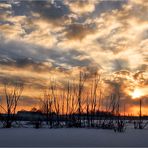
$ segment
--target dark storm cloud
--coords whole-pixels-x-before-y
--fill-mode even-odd
[[[17,3],[11,3],[13,14],[13,15],[18,16],[26,15],[29,16],[31,11],[31,6],[30,8],[31,1],[21,1]]]
[[[32,2],[31,3],[31,7],[32,7],[34,12],[38,12],[40,15],[46,19],[52,20],[59,19],[65,15],[68,14],[69,10],[68,9],[63,3],[63,1],[55,1],[53,4],[49,1],[34,1]]]
[[[51,59],[55,61],[55,63],[60,64],[66,64],[72,67],[78,66],[82,67],[81,66],[83,67],[84,66],[89,66],[89,65],[94,63],[95,62],[91,59],[80,59],[75,57],[80,56],[85,56],[86,54],[84,52],[75,50],[73,49],[72,49],[68,51],[61,51],[61,53],[58,49],[56,52],[53,50],[50,52],[49,57]]]
[[[127,3],[129,1],[127,0],[111,0],[113,1],[109,0],[101,0],[103,1],[99,1],[101,2],[97,4],[96,7],[94,14],[97,15],[98,15],[104,12],[110,11],[114,9],[121,9],[123,5]]]
[[[1,55],[8,57],[12,58],[13,59],[20,58],[31,57],[29,58],[33,57],[36,57],[37,55],[37,51],[39,50],[37,46],[29,44],[25,44],[24,42],[18,41],[6,41],[5,39],[1,39],[0,42],[0,55],[3,56]]]
[[[5,68],[9,68],[10,67],[15,69],[16,68],[24,69],[38,72],[50,72],[48,71],[52,69],[52,64],[49,66],[48,66],[41,62],[37,62],[32,60],[33,59],[27,58],[22,58],[12,59],[8,58],[4,57],[6,58],[1,58],[0,62],[0,66]]]
[[[40,18],[46,20],[46,21],[50,21],[50,23],[57,24],[61,24],[62,26],[61,20],[65,20],[66,15],[69,14],[69,10],[63,3],[63,1],[59,1],[59,0],[53,2],[51,1],[43,0],[45,1],[22,1],[18,4],[12,4],[12,10],[13,8],[14,15],[26,15],[28,17],[33,19],[34,17],[33,13],[39,14],[39,17],[37,17],[37,19]]]
[[[1,2],[0,0],[0,25],[7,23],[5,24],[9,23],[7,24],[13,24],[8,21],[5,21],[5,18],[9,16],[10,16],[11,12],[11,5],[6,3],[7,2],[3,1]]]
[[[77,66],[86,66],[91,64],[92,63],[93,63],[92,59],[79,59],[75,57],[82,55],[86,56],[84,52],[72,49],[67,51],[62,50],[58,49],[47,49],[40,46],[33,45],[29,44],[26,44],[22,42],[12,41],[5,42],[4,40],[1,40],[0,49],[0,53],[1,59],[0,63],[4,65],[14,65],[17,67],[21,68],[25,67],[32,66],[33,69],[37,69],[39,70],[49,68],[43,64],[42,63],[50,60],[52,61],[51,64],[53,64],[55,66],[63,64],[66,64],[72,67]]]
[[[54,2],[45,0],[46,1],[21,1],[18,3],[12,3],[12,7],[13,15],[17,16],[21,16],[26,15],[28,18],[33,19],[43,19],[55,25],[61,25],[59,26],[66,24],[64,23],[68,18],[68,20],[70,19],[68,15],[71,13],[68,6],[64,3],[64,1],[55,0]],[[122,1],[102,1],[97,4],[96,5],[96,11],[93,13],[97,15],[109,10],[111,10],[121,8],[121,7],[126,1],[124,0]],[[87,1],[78,1],[78,4],[83,7],[83,5],[88,5],[86,4],[91,2]],[[74,21],[79,22],[80,22],[84,19],[85,21],[85,15],[84,17],[78,18]],[[33,14],[36,13],[40,15],[39,17],[34,17]],[[69,3],[75,3],[75,1],[69,1]],[[84,29],[88,29],[89,31],[89,27]],[[77,9],[76,7],[75,9]]]

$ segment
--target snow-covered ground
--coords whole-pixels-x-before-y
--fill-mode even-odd
[[[123,133],[116,133],[112,130],[92,129],[69,128],[51,129],[43,128],[39,129],[29,128],[15,128],[7,129],[1,128],[0,131],[0,147],[13,146],[13,147],[24,146],[35,146],[33,147],[42,146],[54,146],[52,147],[58,146],[62,147],[61,146],[65,147],[68,146],[70,147],[75,146],[75,147],[80,146],[86,147],[87,146],[98,146],[107,147],[105,146],[113,147],[117,146],[122,147],[120,146],[128,147],[126,146],[135,147],[140,146],[138,147],[147,146],[148,148],[148,139],[147,141],[148,135],[148,129],[139,130],[131,129],[133,128],[128,129]]]

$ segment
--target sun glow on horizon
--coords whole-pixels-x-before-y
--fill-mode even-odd
[[[132,93],[131,95],[133,99],[134,99],[138,98],[142,96],[142,91],[141,90],[136,88]]]

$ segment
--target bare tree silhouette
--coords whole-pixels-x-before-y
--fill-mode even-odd
[[[7,116],[4,119],[4,127],[6,128],[10,128],[12,125],[13,120],[14,122],[14,118],[16,111],[16,107],[17,109],[18,102],[22,94],[24,86],[22,82],[17,82],[13,83],[5,82],[4,85],[4,95],[3,97],[4,105],[1,104],[0,106],[4,112],[5,112]]]

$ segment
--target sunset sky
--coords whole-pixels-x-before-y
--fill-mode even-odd
[[[137,89],[140,91],[143,101],[143,114],[148,114],[148,0],[64,0],[50,0],[46,1],[30,0],[26,1],[10,0],[0,2],[0,83],[1,93],[2,95],[3,82],[5,79],[10,80],[20,79],[24,82],[25,86],[23,94],[23,98],[20,102],[21,108],[29,108],[36,107],[38,103],[37,99],[42,93],[43,88],[47,86],[51,77],[60,81],[77,77],[80,69],[86,68],[89,72],[98,71],[102,74],[103,79],[108,83],[113,75],[121,75],[124,82],[122,86],[123,98],[127,105],[127,109],[128,113],[138,114],[138,100],[134,98],[134,90]]]

